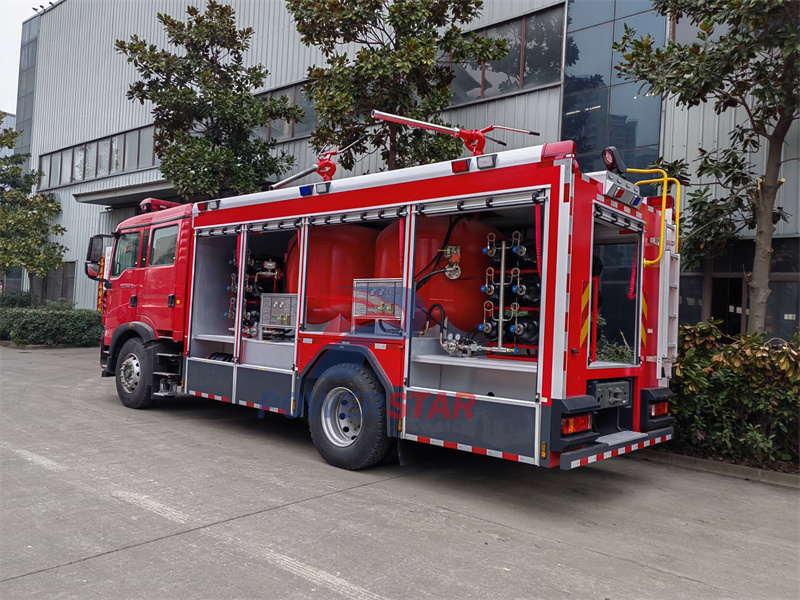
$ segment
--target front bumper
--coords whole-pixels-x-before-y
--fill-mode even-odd
[[[673,438],[674,429],[670,427],[664,428],[644,433],[634,441],[626,441],[616,444],[599,443],[573,451],[562,453],[560,457],[560,469],[568,470],[620,455],[668,441]]]

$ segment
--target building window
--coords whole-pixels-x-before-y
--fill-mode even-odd
[[[284,96],[288,98],[290,104],[298,106],[304,110],[304,117],[294,124],[283,120],[272,121],[268,129],[268,134],[260,129],[255,132],[255,136],[266,139],[265,134],[272,140],[280,142],[309,135],[316,127],[318,122],[313,101],[307,99],[303,91],[304,82],[269,92],[265,95],[277,98]]]
[[[109,174],[109,164],[111,145],[111,139],[100,140],[98,144],[98,151],[97,174],[98,177],[104,176]]]
[[[479,99],[495,97],[517,92],[524,89],[558,83],[561,79],[564,11],[563,6],[556,6],[483,30],[481,34],[493,39],[505,39],[508,53],[503,58],[483,64],[472,62],[452,65],[455,75],[451,88],[453,105],[457,105]]]
[[[68,149],[61,152],[61,181],[60,179],[62,185],[70,183],[72,168],[72,149]]]
[[[92,179],[118,173],[153,167],[159,164],[154,154],[154,126],[146,127],[122,133],[99,140],[79,145],[40,157],[40,168],[45,174],[39,184],[39,189],[46,189]]]
[[[153,166],[154,142],[154,127],[150,126],[139,130],[139,157],[138,164],[139,168],[144,168]]]
[[[91,142],[85,145],[85,179],[92,179],[96,176],[97,156],[97,142]]]
[[[84,177],[85,157],[85,146],[79,146],[74,148],[73,153],[73,171],[72,180],[76,182],[82,181]]]
[[[50,161],[51,157],[47,155],[40,158],[40,164],[39,169],[42,173],[41,179],[38,186],[42,189],[49,188]]]
[[[125,133],[125,139],[124,162],[123,169],[127,171],[136,169],[138,164],[139,140],[139,131],[137,130]]]
[[[116,135],[111,138],[111,152],[110,173],[115,173],[122,170],[122,159],[124,136],[120,135]]]
[[[47,274],[44,281],[44,300],[53,301],[63,298],[73,299],[76,262],[62,262],[62,267],[57,269],[50,269]]]

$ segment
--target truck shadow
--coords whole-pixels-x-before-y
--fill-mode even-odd
[[[377,481],[395,478],[402,479],[402,486],[417,488],[428,496],[432,490],[443,498],[471,498],[502,504],[506,509],[530,511],[534,506],[539,513],[549,514],[553,517],[574,515],[575,511],[585,511],[588,505],[612,505],[623,496],[633,493],[651,479],[642,462],[621,458],[574,470],[546,469],[450,449],[415,444],[416,461],[411,466],[402,466],[396,461],[388,461],[368,470],[354,473],[356,477]],[[187,396],[162,401],[154,410],[194,420],[213,420],[220,437],[231,436],[264,442],[266,452],[269,446],[279,444],[299,460],[325,463],[313,447],[305,419],[291,419],[274,413],[261,413],[255,409]]]

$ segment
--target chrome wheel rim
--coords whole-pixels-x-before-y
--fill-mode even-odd
[[[141,376],[141,366],[138,357],[132,353],[125,357],[120,367],[120,383],[125,391],[129,393],[134,393],[139,384]]]
[[[328,392],[323,402],[322,411],[322,426],[324,434],[329,441],[338,447],[347,447],[354,444],[360,433],[362,422],[362,408],[360,400],[352,391],[344,387],[338,387]]]

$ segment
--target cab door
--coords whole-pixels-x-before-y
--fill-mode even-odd
[[[142,229],[135,229],[119,235],[114,246],[108,281],[105,285],[106,304],[105,321],[105,328],[112,331],[119,325],[131,322],[136,320],[139,293],[140,259],[143,233]]]
[[[140,288],[141,294],[138,305],[138,313],[140,320],[148,323],[155,329],[159,337],[167,337],[175,339],[182,327],[176,321],[176,316],[183,313],[182,295],[178,289],[178,277],[176,271],[176,258],[181,227],[186,227],[185,220],[176,222],[161,224],[151,230],[146,267],[140,273]]]

